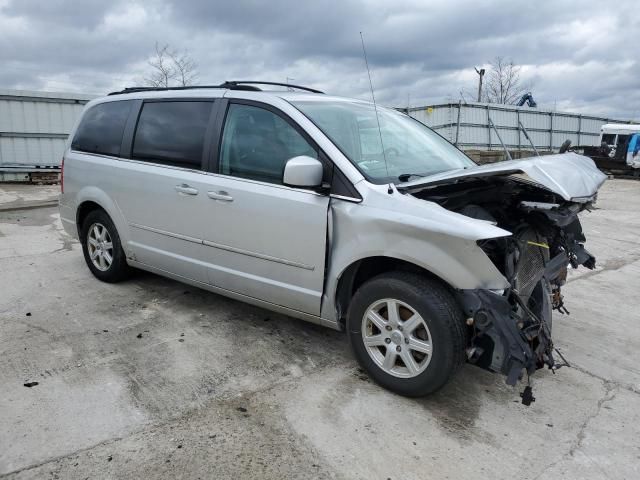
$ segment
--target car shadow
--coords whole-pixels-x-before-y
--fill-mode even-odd
[[[350,382],[355,381],[369,380],[350,353],[344,333],[279,314],[147,272],[138,271],[131,280],[154,296],[161,296],[186,312],[204,312],[191,314],[194,326],[203,326],[211,322],[221,322],[230,326],[237,326],[237,322],[242,322],[244,330],[251,329],[262,335],[276,346],[283,344],[293,348],[291,352],[292,358],[310,358],[317,367],[332,366],[353,368]],[[461,441],[477,441],[479,437],[490,443],[489,434],[477,428],[477,421],[483,408],[494,404],[503,405],[509,402],[519,401],[517,391],[505,384],[503,377],[467,364],[440,390],[431,396],[409,400],[429,413],[441,429]],[[237,328],[224,328],[223,332],[236,335]],[[203,313],[217,311],[214,320]],[[245,340],[233,339],[240,342]]]

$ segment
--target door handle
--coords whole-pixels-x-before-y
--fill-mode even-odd
[[[197,189],[192,187],[187,184],[180,184],[182,185],[177,185],[175,186],[175,190],[180,193],[190,195],[195,195],[199,194]]]
[[[222,191],[216,192],[212,191],[208,191],[207,193],[208,197],[212,199],[217,200],[228,202],[232,202],[233,201],[233,197],[229,195],[226,191]]]

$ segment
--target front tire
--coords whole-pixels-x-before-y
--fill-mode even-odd
[[[359,363],[377,383],[392,391],[405,396],[414,397],[427,395],[436,391],[446,384],[465,361],[466,329],[462,313],[450,292],[439,282],[422,275],[410,272],[393,272],[377,276],[363,284],[356,292],[350,304],[347,319],[347,326],[350,344]]]
[[[130,268],[126,262],[126,257],[121,245],[120,238],[114,224],[106,212],[102,210],[93,210],[86,217],[83,223],[80,235],[84,257],[89,268],[95,277],[104,282],[113,283],[121,281],[130,275]]]

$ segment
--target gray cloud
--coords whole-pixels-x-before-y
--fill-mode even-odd
[[[215,83],[232,78],[254,78],[283,81],[287,76],[336,94],[366,98],[370,97],[358,31],[364,32],[378,100],[388,105],[406,105],[410,96],[412,105],[457,99],[461,88],[474,89],[476,77],[473,67],[482,65],[498,55],[510,58],[522,66],[522,79],[531,83],[537,102],[544,107],[640,119],[639,65],[634,51],[640,32],[640,20],[634,0],[618,0],[615,7],[598,1],[511,2],[507,0],[442,2],[422,1],[386,2],[379,0],[345,0],[338,2],[314,2],[237,0],[232,2],[157,0],[135,2],[0,0],[0,44],[12,47],[0,49],[0,86],[11,88],[42,88],[100,93],[134,83],[145,75],[146,62],[156,40],[190,52],[199,65],[201,83]]]
[[[14,17],[28,18],[36,23],[41,21],[45,24],[55,24],[63,26],[69,25],[76,26],[83,26],[90,29],[98,25],[102,20],[105,13],[112,7],[113,3],[105,2],[101,0],[87,0],[75,2],[71,8],[70,2],[58,0],[38,1],[40,0],[21,0],[8,3],[3,12],[8,15]]]

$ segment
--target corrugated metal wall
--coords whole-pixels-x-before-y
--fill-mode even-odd
[[[509,149],[531,150],[531,145],[519,127],[519,122],[524,126],[536,148],[540,150],[557,150],[565,140],[570,139],[573,146],[599,145],[600,127],[606,123],[631,123],[625,120],[617,120],[608,118],[506,105],[475,103],[450,103],[411,108],[408,114],[432,128],[453,143],[457,143],[460,148],[467,149],[489,150],[502,148],[495,130],[489,126],[489,118],[493,122],[502,140]]]
[[[93,96],[74,94],[12,90],[0,90],[0,171],[27,171],[48,167],[58,167],[63,153],[66,139],[84,106]]]

